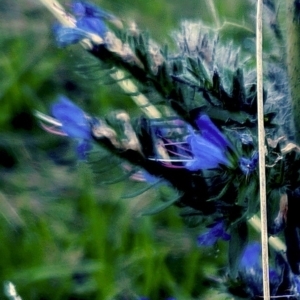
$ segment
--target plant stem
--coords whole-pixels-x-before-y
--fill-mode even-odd
[[[293,115],[295,127],[295,135],[296,143],[300,145],[300,5],[299,1],[291,0],[286,0],[287,22],[287,58],[288,72],[290,87],[291,98],[292,100]]]
[[[259,157],[259,171],[260,193],[260,201],[261,223],[261,232],[262,254],[263,285],[263,295],[265,300],[270,300],[269,272],[268,249],[267,215],[266,187],[265,159],[265,137],[264,122],[263,99],[263,74],[262,51],[262,20],[263,4],[263,0],[258,0],[257,3],[256,34],[256,54],[257,76],[257,103],[258,125],[258,135]]]
[[[269,243],[272,248],[277,251],[282,253],[286,252],[286,246],[282,241],[280,238],[274,236],[270,236],[268,240]],[[253,215],[248,221],[248,222],[257,232],[261,233],[261,222],[260,218],[256,215]]]
[[[220,22],[219,17],[216,10],[214,2],[211,0],[206,0],[206,3],[209,9],[211,14],[216,27],[216,28],[220,28]]]

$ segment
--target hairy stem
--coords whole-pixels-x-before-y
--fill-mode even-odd
[[[295,138],[298,145],[300,142],[300,0],[286,0],[287,22],[287,59],[288,71],[293,110],[293,115],[295,127]]]

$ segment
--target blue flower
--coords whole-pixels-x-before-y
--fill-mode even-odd
[[[196,123],[201,132],[202,137],[216,146],[225,149],[226,147],[230,147],[230,145],[226,138],[219,130],[210,119],[207,115],[200,115],[196,121]]]
[[[85,160],[87,155],[87,153],[92,147],[90,142],[85,140],[81,140],[83,141],[80,141],[76,149],[76,153],[79,160]]]
[[[107,28],[104,22],[102,21],[106,18],[110,18],[110,15],[103,11],[101,9],[94,5],[86,2],[81,1],[77,1],[72,3],[72,8],[73,12],[76,17],[76,24],[77,28],[81,29],[88,32],[97,34],[101,37],[103,37],[107,30]]]
[[[252,296],[262,295],[262,278],[261,255],[261,246],[257,241],[248,245],[245,249],[242,255],[239,268],[241,278],[245,281],[248,291]],[[277,271],[271,268],[269,270],[270,288],[271,294],[275,295],[278,288],[281,282],[281,275],[277,273]]]
[[[223,221],[220,221],[214,225],[209,231],[203,234],[198,236],[197,240],[197,244],[200,246],[213,246],[217,241],[220,238],[226,241],[230,240],[231,236],[225,232],[224,225]]]
[[[231,147],[229,143],[225,137],[213,123],[207,115],[201,115],[196,121],[197,125],[202,134],[196,134],[192,131],[190,135],[187,137],[187,141],[190,146],[192,152],[194,157],[192,160],[186,163],[185,167],[191,171],[195,171],[203,169],[210,169],[218,167],[220,163],[227,166],[231,166],[230,162],[227,157],[226,153],[228,147]]]
[[[255,171],[256,168],[258,163],[259,156],[257,151],[255,151],[252,156],[251,159],[245,158],[246,157],[241,157],[239,160],[239,166],[242,172],[246,175],[248,175],[254,171]]]
[[[78,138],[87,140],[91,139],[90,130],[90,126],[84,111],[83,111],[66,97],[64,96],[60,96],[57,102],[52,105],[51,111],[53,116],[62,123],[62,130],[69,136],[73,138]]]
[[[60,96],[57,102],[53,104],[51,110],[53,115],[62,125],[61,130],[68,136],[79,140],[79,144],[77,148],[77,152],[80,159],[84,159],[86,153],[91,147],[89,141],[93,140],[92,139],[90,131],[90,125],[86,116],[84,112],[77,106],[73,103],[65,96]]]
[[[293,290],[298,297],[300,294],[300,280],[299,276],[295,275],[294,275],[292,279],[293,285]]]
[[[253,138],[250,134],[246,133],[241,133],[243,134],[238,134],[238,136],[242,144],[247,145],[253,145]]]
[[[103,20],[106,19],[112,19],[113,17],[94,5],[83,1],[76,1],[72,3],[71,7],[76,19],[75,27],[68,27],[57,25],[54,30],[56,36],[56,40],[59,46],[64,47],[73,44],[77,43],[85,38],[89,38],[89,34],[95,34],[103,38],[107,32],[107,28]]]
[[[240,265],[240,269],[250,270],[251,268],[255,269],[260,268],[261,264],[259,259],[261,254],[261,246],[259,243],[255,242],[247,246],[244,251],[241,260]]]

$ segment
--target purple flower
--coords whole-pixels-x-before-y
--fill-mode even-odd
[[[262,278],[261,255],[261,246],[257,241],[248,245],[245,249],[242,255],[239,268],[241,278],[245,281],[249,293],[253,296],[262,295]],[[277,289],[281,282],[281,278],[280,274],[278,274],[276,270],[270,268],[269,271],[270,286],[272,295],[276,294]]]
[[[95,34],[103,38],[107,31],[107,28],[104,22],[104,19],[113,19],[114,17],[106,13],[96,6],[87,2],[81,1],[74,1],[71,6],[74,15],[76,19],[75,27],[68,27],[57,25],[54,29],[55,34],[58,45],[62,47],[77,43],[83,39],[89,37],[89,34]]]
[[[90,126],[87,118],[84,112],[77,106],[73,103],[65,96],[60,96],[57,102],[53,104],[51,110],[53,115],[62,125],[61,130],[70,137],[74,138],[79,140],[79,144],[77,148],[77,152],[80,159],[82,159],[85,157],[85,153],[91,148],[89,141],[92,139],[90,131]]]
[[[299,277],[300,276],[294,275],[292,279],[293,285],[293,290],[298,297],[300,294],[300,281]]]
[[[90,142],[88,141],[83,140],[81,141],[80,141],[76,149],[77,156],[79,160],[85,160],[86,158],[87,153],[92,147]]]
[[[209,231],[203,234],[198,236],[197,240],[197,244],[200,246],[213,246],[217,241],[220,238],[226,241],[230,240],[230,235],[226,233],[225,228],[224,230],[224,225],[223,221],[219,221],[219,222],[212,226]]]
[[[52,105],[51,111],[53,116],[62,123],[62,130],[69,136],[73,138],[78,138],[87,140],[91,139],[89,123],[85,114],[83,111],[66,97],[64,96],[60,96],[57,102]]]
[[[242,144],[247,145],[252,145],[253,143],[253,139],[251,135],[246,133],[241,133],[243,134],[239,134],[238,136]]]
[[[73,12],[76,17],[76,24],[77,28],[81,29],[88,32],[97,34],[101,37],[103,37],[107,30],[105,23],[104,24],[103,20],[109,18],[111,16],[96,6],[87,2],[79,1],[74,1],[72,4],[72,8]]]
[[[216,146],[223,148],[230,147],[229,143],[225,137],[214,124],[207,115],[200,115],[196,121],[196,123],[198,127],[201,132],[202,137]]]
[[[210,169],[218,167],[220,163],[227,166],[231,166],[230,162],[227,157],[226,153],[228,147],[231,147],[229,143],[225,137],[213,123],[207,115],[201,115],[196,121],[197,125],[202,134],[196,134],[193,132],[187,137],[187,141],[190,146],[192,152],[194,157],[192,160],[186,163],[185,167],[191,171],[195,171],[203,169]]]
[[[248,175],[254,171],[255,171],[256,168],[258,163],[259,156],[257,151],[255,151],[250,159],[243,157],[242,156],[239,160],[239,166],[242,172],[246,175]]]
[[[244,251],[241,260],[240,265],[240,269],[250,270],[251,268],[256,269],[260,267],[261,265],[260,259],[261,251],[261,246],[259,243],[255,242],[247,246]]]

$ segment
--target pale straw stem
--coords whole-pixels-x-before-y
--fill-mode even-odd
[[[256,34],[256,54],[257,76],[257,99],[258,121],[258,137],[259,159],[259,170],[260,192],[260,201],[261,223],[261,233],[262,253],[263,287],[263,295],[265,300],[270,300],[269,275],[268,241],[267,224],[267,214],[266,191],[265,157],[265,139],[264,122],[263,99],[263,85],[262,44],[263,39],[262,36],[262,22],[263,0],[258,0],[257,3]]]

